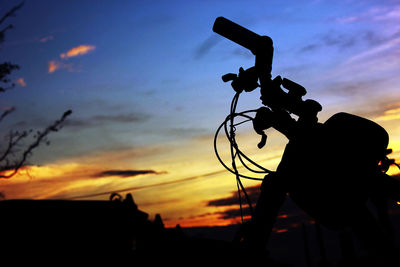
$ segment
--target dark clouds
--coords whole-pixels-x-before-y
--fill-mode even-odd
[[[246,217],[251,216],[250,208],[248,204],[244,201],[244,196],[242,196],[242,211],[239,206],[239,201],[237,191],[231,193],[230,197],[215,199],[207,202],[207,206],[222,207],[227,207],[227,209],[216,213],[220,219],[229,220],[237,220],[241,218],[241,216]],[[299,210],[295,203],[290,200],[290,198],[288,198],[282,206],[280,211],[278,215],[278,219],[283,219],[287,220],[288,217],[290,217],[290,223],[298,221],[308,221],[309,217],[305,215],[305,212]],[[253,210],[255,206],[260,193],[260,185],[245,188],[251,202]],[[284,222],[280,221],[280,228]]]
[[[236,206],[229,209],[219,212],[218,213],[220,218],[225,220],[232,219],[236,219],[242,216],[241,215],[245,216],[249,216],[251,215],[249,206],[248,206],[242,193],[242,210],[236,207],[239,203],[239,198],[237,192],[232,192],[232,194],[230,197],[215,199],[207,202],[207,206],[221,207],[224,206],[228,207],[231,206]],[[246,188],[246,191],[253,206],[253,208],[255,204],[260,192],[259,185]]]
[[[230,220],[231,219],[236,219],[241,217],[242,214],[244,218],[245,217],[250,216],[251,214],[249,206],[245,206],[241,208],[243,209],[241,211],[240,208],[235,208],[226,210],[218,213],[220,219]]]
[[[108,170],[106,171],[102,171],[92,176],[96,177],[100,177],[117,176],[123,178],[132,177],[140,175],[153,174],[160,174],[160,173],[153,170]]]
[[[200,44],[197,48],[195,52],[195,59],[199,59],[206,55],[206,54],[222,39],[215,35],[212,35]]]
[[[238,193],[237,192],[233,192],[231,196],[226,198],[222,198],[209,201],[206,206],[216,206],[214,207],[227,206],[238,205],[239,203]],[[251,201],[257,199],[259,195],[260,191],[258,184],[257,186],[253,186],[248,188],[246,188],[246,192],[248,195]]]
[[[137,123],[146,121],[150,116],[146,114],[136,113],[128,113],[126,114],[119,114],[111,115],[107,114],[97,115],[87,118],[71,118],[66,121],[65,124],[66,127],[85,128],[89,127],[100,126],[111,123]]]

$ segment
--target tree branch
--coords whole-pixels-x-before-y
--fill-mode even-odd
[[[14,111],[15,111],[15,107],[13,105],[13,107],[6,109],[0,116],[0,122],[9,114]]]
[[[14,13],[24,5],[24,2],[21,2],[19,5],[15,6],[4,15],[3,16],[0,20],[0,24],[1,24],[9,17],[15,16],[15,14]]]
[[[22,134],[17,136],[17,139],[13,141],[10,139],[9,145],[2,157],[2,161],[6,161],[6,165],[0,168],[0,179],[8,179],[14,176],[25,163],[27,159],[32,153],[32,151],[40,145],[42,141],[44,141],[47,135],[51,132],[57,132],[61,128],[64,121],[72,112],[70,109],[63,114],[61,118],[50,125],[42,132],[38,132],[36,138],[24,151],[21,155],[17,162],[12,165],[8,164],[7,159],[11,152],[13,147],[23,138],[27,137]],[[8,174],[3,174],[8,171],[12,172]]]

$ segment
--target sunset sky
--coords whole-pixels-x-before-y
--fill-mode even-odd
[[[2,111],[14,106],[16,110],[2,121],[1,137],[11,129],[43,129],[70,108],[73,112],[62,130],[49,136],[50,145],[38,148],[29,159],[29,165],[13,178],[0,181],[0,190],[6,199],[108,199],[111,192],[132,193],[139,208],[153,216],[160,212],[166,226],[223,225],[238,221],[238,217],[228,216],[228,211],[238,206],[214,205],[215,200],[230,198],[236,189],[235,178],[220,165],[213,150],[214,132],[227,115],[234,92],[228,83],[224,84],[220,78],[223,74],[254,66],[254,57],[249,51],[214,33],[212,27],[216,17],[223,16],[261,35],[269,35],[274,42],[273,76],[281,75],[304,86],[308,92],[305,98],[315,99],[324,107],[318,118],[322,122],[337,112],[344,111],[368,118],[380,124],[389,132],[393,158],[400,159],[400,0],[359,1],[353,0],[265,1],[64,1],[27,0],[22,8],[4,24],[12,23],[15,27],[7,32],[1,48],[1,62],[8,61],[21,66],[10,76],[17,86],[3,94],[0,103]],[[275,170],[287,140],[276,132],[270,130],[267,146],[261,150],[256,147],[260,137],[245,126],[238,128],[238,142],[243,151],[265,167]],[[240,96],[238,111],[261,107],[258,90]],[[0,8],[2,15],[21,1],[2,1]],[[228,164],[228,146],[221,136],[219,146]],[[254,186],[259,182],[244,181],[246,186]]]

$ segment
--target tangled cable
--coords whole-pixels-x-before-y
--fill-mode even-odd
[[[270,170],[263,167],[252,160],[241,151],[238,146],[236,140],[236,136],[235,131],[237,126],[246,122],[254,120],[248,113],[254,113],[258,110],[249,110],[238,113],[236,113],[236,109],[240,93],[241,92],[237,92],[232,100],[230,109],[230,113],[217,129],[214,138],[214,150],[217,157],[220,163],[230,172],[234,174],[236,178],[242,222],[244,221],[243,217],[243,213],[241,191],[242,191],[249,206],[250,212],[253,215],[253,210],[251,202],[247,193],[241,181],[241,178],[253,180],[258,180],[262,182],[263,178],[254,177],[245,175],[239,173],[236,163],[237,158],[245,168],[251,172],[261,174],[268,174],[274,172]],[[217,146],[217,142],[218,136],[222,128],[224,128],[225,134],[230,144],[231,163],[232,167],[231,168],[226,165],[221,158],[218,152]],[[247,119],[235,124],[235,117],[241,117]],[[246,164],[245,160],[247,161],[259,169],[260,170],[255,170]]]

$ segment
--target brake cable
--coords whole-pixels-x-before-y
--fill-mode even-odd
[[[214,138],[214,150],[217,157],[220,163],[229,171],[235,175],[237,186],[238,194],[241,216],[242,223],[244,222],[243,213],[242,199],[241,192],[243,192],[246,201],[249,207],[250,212],[251,216],[253,213],[253,209],[252,204],[244,186],[240,178],[262,181],[264,179],[261,178],[244,175],[240,173],[236,164],[236,158],[238,158],[240,162],[248,171],[260,174],[268,174],[274,172],[270,170],[263,167],[252,160],[240,150],[236,141],[236,126],[253,120],[253,118],[247,114],[257,112],[257,110],[249,110],[238,113],[236,113],[236,110],[240,92],[237,92],[234,96],[232,100],[230,109],[230,113],[217,129]],[[218,152],[217,143],[218,136],[222,128],[224,128],[225,134],[230,144],[231,164],[232,168],[228,167],[221,158]],[[234,120],[237,117],[242,117],[247,119],[236,124],[235,125]],[[250,167],[245,163],[244,159],[256,167],[261,170],[256,170]]]

